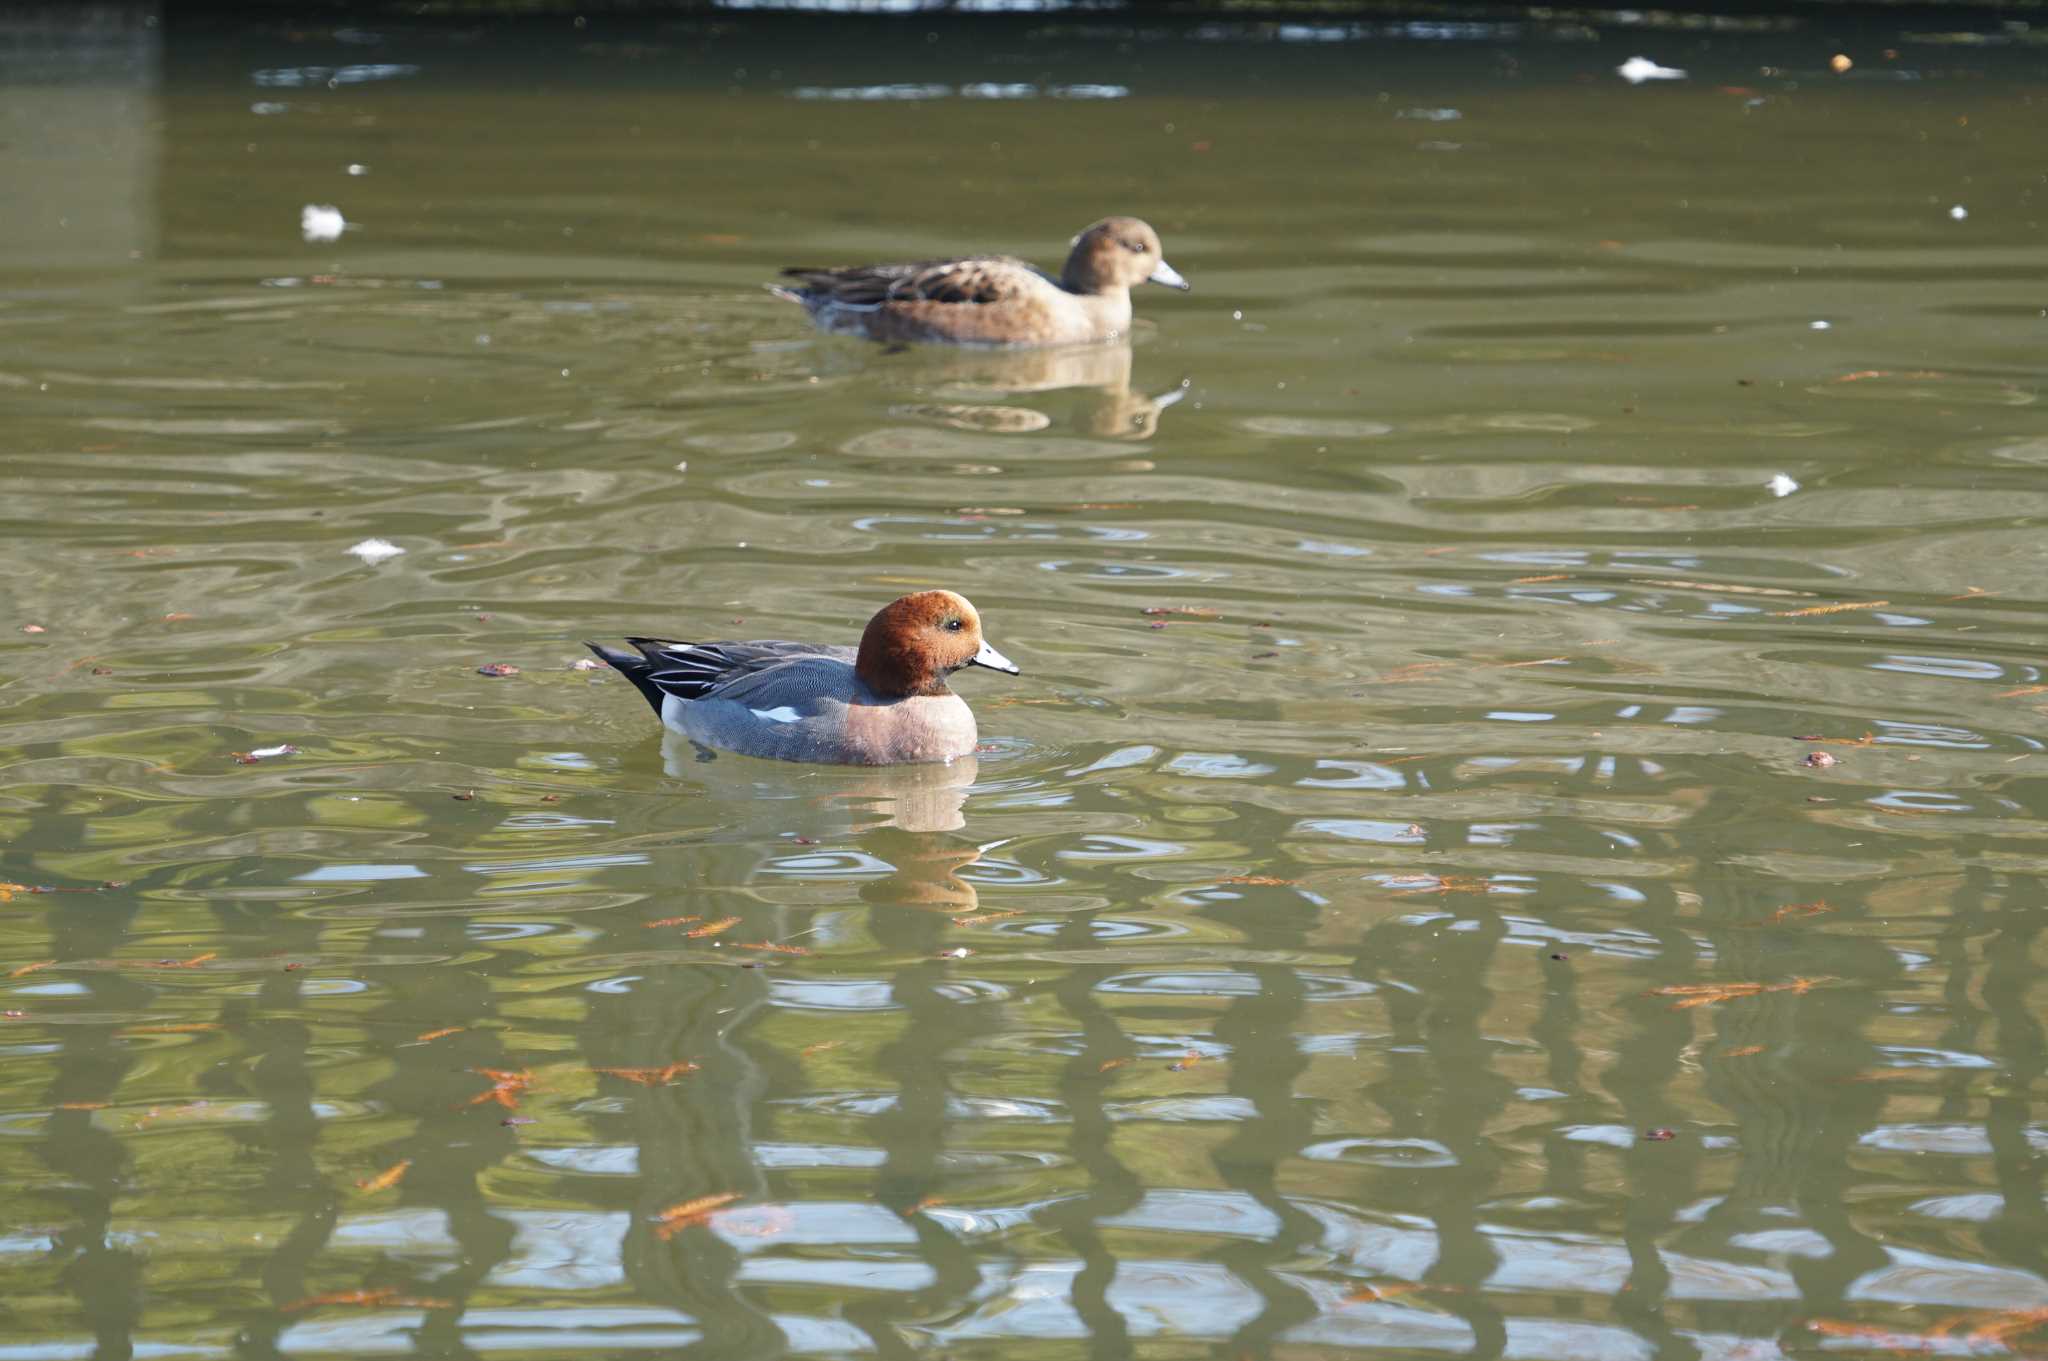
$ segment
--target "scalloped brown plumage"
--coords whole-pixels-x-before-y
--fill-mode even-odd
[[[782,274],[801,281],[802,287],[770,285],[771,292],[803,305],[821,330],[889,342],[927,342],[980,345],[1037,346],[1105,342],[1128,333],[1131,317],[1130,286],[1150,281],[1186,290],[1188,284],[1164,261],[1156,231],[1136,217],[1109,217],[1078,234],[1058,280],[1019,258],[992,256],[833,268],[789,267]]]

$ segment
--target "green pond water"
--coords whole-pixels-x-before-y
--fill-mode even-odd
[[[365,1356],[1769,1358],[1883,1350],[2024,1356],[2048,1300],[2044,580],[2048,69],[2028,30],[1486,14],[1274,24],[1035,15],[862,24],[832,18],[208,29],[136,22],[11,50],[0,106],[0,1259],[0,1358]],[[966,593],[1023,675],[964,674],[985,750],[957,767],[863,771],[701,758],[613,674],[576,669],[586,637],[852,639],[880,603],[937,584]],[[1073,232],[1111,211],[1147,217],[1193,291],[1140,290],[1136,345],[1054,355],[897,351],[819,336],[759,286],[779,268],[1001,249],[1056,267]],[[330,243],[302,239],[301,209],[331,203],[355,226]],[[1638,54],[1688,76],[1630,85],[1615,68]]]

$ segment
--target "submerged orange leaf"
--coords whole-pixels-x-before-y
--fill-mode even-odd
[[[950,918],[951,922],[954,926],[969,927],[1021,915],[1021,910],[1010,910],[1006,911],[996,911]]]
[[[1835,910],[1820,899],[1812,902],[1787,905],[1776,910],[1765,919],[1766,923],[1773,924],[1790,919],[1802,918],[1831,913]]]
[[[729,929],[740,922],[741,918],[737,916],[730,916],[706,923],[685,933],[688,938],[699,938],[715,935]]]
[[[399,1183],[412,1165],[412,1159],[403,1159],[371,1178],[358,1180],[354,1183],[360,1192],[372,1194],[389,1189]]]
[[[1725,1051],[1719,1056],[1725,1058],[1736,1058],[1752,1056],[1764,1052],[1766,1047],[1762,1045],[1752,1045]]]
[[[1569,579],[1570,574],[1563,573],[1528,576],[1514,579],[1508,584],[1535,584],[1552,582]]]
[[[1931,1335],[1831,1319],[1812,1319],[1805,1322],[1806,1330],[1825,1336],[1863,1342],[1879,1349],[1901,1352],[1929,1350],[1932,1340]]]
[[[220,1023],[204,1022],[191,1023],[170,1023],[124,1027],[116,1033],[122,1035],[169,1034],[192,1033],[220,1030]]]
[[[818,1053],[839,1047],[842,1042],[837,1040],[819,1042],[803,1047],[799,1052],[799,1057],[808,1057]]]
[[[1375,1285],[1364,1285],[1346,1294],[1340,1302],[1348,1304],[1354,1303],[1380,1301],[1423,1290],[1429,1288],[1420,1282],[1391,1282]]]
[[[647,928],[657,928],[684,924],[701,920],[701,916],[693,915],[686,915],[682,916],[673,916],[644,922],[643,926]]]
[[[735,948],[795,955],[807,955],[810,951],[804,947],[766,941],[750,943],[735,943]]]
[[[945,1205],[948,1201],[943,1197],[934,1195],[925,1197],[900,1212],[903,1218],[909,1218],[930,1209]]]
[[[415,1037],[415,1043],[424,1043],[468,1030],[468,1026],[453,1026],[425,1032]]]
[[[1650,995],[1676,997],[1682,999],[1672,1004],[1672,1009],[1685,1009],[1753,997],[1767,993],[1785,992],[1804,993],[1827,979],[1798,977],[1783,983],[1737,982],[1731,983],[1672,985],[1651,990]]]
[[[690,1225],[705,1221],[717,1209],[741,1198],[741,1192],[724,1192],[694,1198],[679,1203],[659,1212],[656,1216],[656,1235],[665,1241]]]
[[[35,962],[16,968],[9,973],[9,978],[18,978],[54,966],[58,961],[53,959]]]
[[[1236,875],[1222,878],[1214,881],[1221,884],[1236,884],[1254,886],[1293,886],[1301,884],[1303,880],[1263,875]]]
[[[1490,891],[1490,882],[1487,878],[1451,874],[1439,875],[1418,874],[1395,876],[1388,881],[1388,886],[1399,892],[1444,894],[1456,892],[1486,893]]]
[[[1135,1062],[1132,1057],[1119,1057],[1102,1061],[1096,1070],[1098,1074],[1109,1072]]]
[[[2048,1307],[2033,1309],[2002,1311],[1964,1333],[1965,1339],[1972,1343],[2005,1346],[2048,1323]],[[1968,1316],[1959,1316],[1937,1324],[1929,1331],[1933,1336],[1948,1337],[1970,1320]]]
[[[700,1065],[689,1061],[677,1061],[663,1066],[631,1067],[593,1066],[592,1071],[642,1085],[651,1086],[664,1085],[677,1076],[698,1071]]]
[[[516,1109],[519,1097],[530,1087],[534,1079],[529,1070],[515,1072],[485,1068],[478,1068],[471,1071],[493,1079],[493,1087],[471,1099],[464,1105],[473,1106],[493,1101],[507,1109]]]

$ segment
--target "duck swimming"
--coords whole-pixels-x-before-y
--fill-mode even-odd
[[[1105,342],[1128,334],[1131,323],[1130,287],[1149,281],[1184,290],[1190,285],[1164,260],[1157,232],[1138,218],[1120,216],[1101,219],[1077,235],[1058,279],[1015,257],[989,256],[840,268],[788,268],[782,274],[801,281],[803,286],[769,285],[772,293],[803,305],[820,330],[889,342],[927,342],[993,346],[1043,346]]]
[[[949,761],[976,752],[978,732],[972,711],[946,684],[951,673],[973,665],[1017,675],[1019,668],[984,640],[978,614],[964,596],[934,589],[900,597],[871,617],[858,648],[783,641],[689,643],[639,637],[626,638],[639,655],[592,642],[585,645],[634,683],[666,726],[707,747],[781,760],[867,765]]]

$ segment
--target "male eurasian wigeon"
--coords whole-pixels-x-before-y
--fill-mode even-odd
[[[1129,333],[1131,319],[1130,287],[1148,281],[1186,290],[1189,284],[1164,261],[1158,236],[1148,224],[1134,217],[1104,218],[1077,235],[1060,277],[1055,279],[1019,258],[994,256],[837,268],[788,268],[782,274],[802,280],[804,287],[769,286],[772,292],[803,305],[821,330],[891,342],[932,342],[1010,346],[1039,346],[1104,342]]]
[[[978,613],[964,597],[935,589],[901,597],[878,611],[867,625],[858,648],[779,641],[687,643],[629,636],[640,656],[592,642],[586,646],[633,682],[667,726],[706,746],[756,756],[808,762],[870,765],[946,761],[975,752],[979,736],[972,711],[946,684],[953,671],[977,665],[1017,675],[1019,669],[983,639]]]

